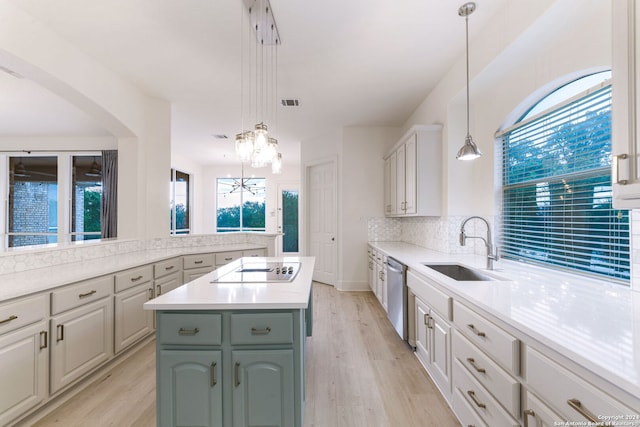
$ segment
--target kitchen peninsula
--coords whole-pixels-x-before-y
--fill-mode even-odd
[[[271,425],[302,426],[304,406],[304,362],[305,336],[310,335],[311,285],[315,259],[311,257],[285,257],[257,258],[242,258],[146,303],[144,309],[157,311],[157,426],[194,425],[218,426]]]

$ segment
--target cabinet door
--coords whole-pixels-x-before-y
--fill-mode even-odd
[[[396,170],[396,152],[393,152],[390,156],[385,159],[384,168],[384,208],[385,216],[391,216],[397,214],[396,201],[397,181]]]
[[[294,354],[292,349],[284,350],[262,350],[232,351],[234,385],[233,390],[233,427],[262,426],[293,426],[295,418],[295,407],[302,403],[294,401]]]
[[[369,261],[369,265],[368,278],[370,288],[375,295],[376,288],[377,276],[376,278],[377,271],[375,267],[375,263],[371,257],[370,257],[368,263]]]
[[[640,116],[640,110],[638,94],[639,78],[636,68],[636,60],[640,46],[638,26],[640,9],[633,0],[612,1],[613,28],[612,59],[612,70],[615,76],[612,89],[612,156],[613,205],[619,209],[640,208],[640,131],[638,127]]]
[[[79,378],[110,358],[113,354],[113,302],[109,297],[64,313],[51,319],[51,394],[55,392]]]
[[[161,350],[158,357],[157,418],[159,427],[216,426],[222,426],[222,367],[220,351],[172,350]]]
[[[416,135],[412,134],[407,140],[404,146],[405,148],[404,175],[404,198],[405,202],[403,214],[417,214],[417,196],[416,192],[417,186],[417,148]]]
[[[525,396],[524,404],[523,417],[524,427],[552,427],[563,423],[566,421],[552,410],[534,395],[528,391]]]
[[[8,425],[10,421],[40,403],[47,397],[48,357],[47,321],[42,321],[19,331],[0,336],[0,377],[3,384],[0,388],[0,425]]]
[[[430,351],[428,327],[430,320],[429,313],[429,309],[419,298],[415,298],[415,311],[416,315],[415,319],[416,323],[416,354],[424,366],[428,365],[431,358]]]
[[[431,342],[432,346],[430,364],[430,372],[433,379],[437,383],[448,400],[451,392],[451,326],[434,311],[430,310],[430,322],[428,329],[431,335]]]
[[[404,215],[405,213],[406,200],[405,195],[405,178],[406,174],[405,153],[406,149],[405,145],[402,145],[395,151],[396,157],[396,213],[400,215]]]
[[[152,298],[154,290],[151,283],[146,283],[119,293],[115,295],[115,352],[118,353],[132,344],[133,344],[153,331],[153,311],[143,310],[143,304]]]

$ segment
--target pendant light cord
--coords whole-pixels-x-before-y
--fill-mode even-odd
[[[466,35],[466,95],[466,111],[467,115],[466,119],[467,127],[467,137],[471,136],[470,135],[470,119],[469,121],[470,112],[469,114],[470,109],[469,105],[470,101],[470,97],[469,92],[470,92],[469,85],[469,47],[468,24],[468,13],[465,17]]]

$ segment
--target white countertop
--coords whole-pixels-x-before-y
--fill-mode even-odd
[[[310,294],[315,257],[252,257],[239,259],[197,279],[145,303],[144,308],[148,310],[196,310],[265,309],[292,309],[307,308]],[[300,262],[300,269],[292,282],[286,282],[222,283],[213,281],[238,267],[245,261],[256,262]]]
[[[640,292],[632,291],[628,287],[603,280],[593,279],[510,261],[498,261],[492,274],[505,281],[458,282],[422,265],[423,262],[434,263],[459,263],[484,270],[486,260],[484,256],[445,254],[417,246],[399,242],[377,242],[370,244],[375,248],[407,265],[409,269],[438,282],[458,300],[470,303],[592,372],[616,387],[640,400]]]
[[[52,289],[61,286],[144,265],[183,255],[216,252],[222,252],[258,248],[263,246],[249,244],[231,244],[222,246],[218,245],[209,247],[202,246],[193,248],[187,247],[129,252],[124,254],[103,257],[81,262],[74,262],[43,268],[28,270],[20,272],[0,275],[0,302],[35,293]]]

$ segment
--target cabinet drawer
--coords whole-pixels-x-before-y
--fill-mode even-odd
[[[243,255],[243,251],[231,251],[229,252],[223,252],[215,254],[215,265],[220,266],[225,265],[242,257]]]
[[[68,310],[103,298],[112,294],[113,284],[113,276],[106,276],[104,277],[90,280],[71,285],[61,289],[53,291],[51,295],[51,306],[52,316]]]
[[[520,411],[520,383],[512,377],[481,351],[459,333],[455,333],[453,340],[453,353],[455,358],[459,360],[462,365],[466,367],[473,377],[481,383],[502,405],[513,416],[518,418]]]
[[[454,362],[454,373],[453,371],[456,392],[460,392],[465,400],[482,419],[488,425],[492,427],[520,427],[519,422],[512,418],[488,392],[485,388],[472,377],[461,364],[457,358]]]
[[[266,250],[261,248],[260,249],[244,250],[242,254],[243,257],[265,257],[266,255]]]
[[[189,269],[205,267],[214,267],[214,254],[199,254],[197,255],[188,255],[183,257],[183,269]]]
[[[153,276],[153,266],[151,265],[144,266],[115,274],[115,293],[119,292],[152,280]]]
[[[180,258],[173,258],[173,259],[162,261],[154,264],[153,269],[154,279],[157,279],[179,271],[181,265]]]
[[[588,420],[596,423],[605,421],[598,419],[598,416],[629,415],[640,415],[639,411],[630,409],[576,375],[545,356],[527,346],[526,355],[526,373],[527,385],[540,396],[564,418],[569,421],[579,421],[584,422]],[[589,419],[589,413],[594,419]],[[571,404],[580,408],[573,408]]]
[[[439,290],[429,283],[410,271],[407,274],[407,286],[413,290],[415,294],[419,296],[422,300],[426,302],[442,316],[443,316],[448,320],[452,320],[452,298]]]
[[[514,374],[519,374],[519,340],[509,334],[488,320],[456,301],[454,304],[454,323],[474,344],[483,350],[493,358],[497,362]]]
[[[6,333],[36,322],[44,318],[48,315],[48,294],[44,294],[23,299],[0,305],[0,334]]]
[[[270,344],[289,343],[293,342],[293,317],[292,313],[249,313],[245,314],[231,314],[231,344]]]
[[[459,389],[455,389],[453,395],[453,408],[458,419],[463,426],[488,427],[470,405],[462,394],[463,392]]]
[[[221,314],[203,314],[165,313],[159,313],[158,318],[158,343],[165,344],[202,345],[220,345],[222,339],[221,318]]]

